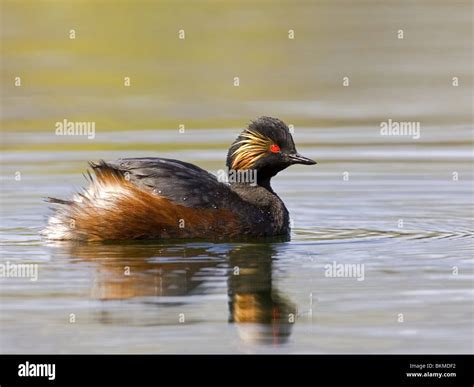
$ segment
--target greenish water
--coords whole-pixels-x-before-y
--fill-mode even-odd
[[[111,2],[3,1],[2,6],[1,262],[38,264],[38,279],[0,278],[0,352],[5,353],[235,353],[472,353],[473,349],[473,247],[472,92],[471,3],[353,2],[221,2]],[[83,185],[87,160],[150,156],[170,157],[192,162],[214,173],[223,168],[227,148],[249,119],[265,114],[276,116],[295,126],[295,141],[301,153],[318,161],[317,166],[291,168],[279,174],[272,185],[289,208],[294,224],[291,241],[256,243],[163,242],[159,243],[87,245],[43,242],[38,234],[51,211],[42,199],[47,196],[68,197]],[[380,123],[391,120],[420,122],[420,138],[380,135]],[[56,121],[95,121],[95,137],[54,135]],[[328,277],[327,264],[363,264],[364,279]],[[67,37],[71,27],[78,31],[75,41]],[[131,76],[131,87],[123,87],[123,76]],[[180,28],[186,31],[185,41],[177,39]],[[240,87],[233,87],[233,76],[240,76]],[[14,86],[14,77],[21,76],[22,87]],[[295,40],[288,39],[288,29],[295,29]],[[396,39],[399,28],[404,30],[404,40]],[[351,79],[348,87],[342,85],[344,75]],[[459,86],[452,86],[452,77],[459,77]]]

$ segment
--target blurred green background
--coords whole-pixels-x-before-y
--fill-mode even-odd
[[[389,117],[402,120],[421,120],[425,124],[464,124],[471,121],[472,89],[472,2],[419,1],[121,1],[1,0],[2,111],[1,122],[4,131],[52,131],[56,121],[66,118],[72,121],[95,121],[97,131],[169,128],[177,128],[181,122],[190,128],[242,127],[250,119],[263,114],[278,116],[296,125],[319,127],[335,127],[353,125],[375,125]],[[452,76],[459,77],[461,87],[451,87]],[[124,87],[124,77],[131,77],[131,87]],[[398,29],[404,29],[404,40],[397,39]],[[15,87],[16,76],[21,77],[22,87]],[[344,76],[349,76],[350,86],[343,87]],[[233,86],[235,76],[240,77],[240,87]],[[68,38],[71,29],[75,30],[75,40]],[[178,35],[181,28],[186,34],[182,41]],[[287,37],[290,29],[294,30],[294,40]]]

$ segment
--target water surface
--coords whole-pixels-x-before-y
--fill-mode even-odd
[[[113,7],[107,2],[5,1],[2,5],[2,49],[1,262],[38,264],[38,280],[0,277],[0,352],[5,353],[469,353],[473,352],[473,242],[472,99],[471,2],[352,2],[263,2],[182,2],[119,2]],[[51,211],[43,200],[45,196],[67,197],[86,183],[82,175],[89,160],[152,156],[176,158],[194,163],[215,173],[223,168],[227,148],[249,119],[263,114],[278,116],[295,126],[294,138],[301,153],[318,161],[316,166],[294,166],[275,177],[273,186],[290,210],[293,226],[291,241],[238,242],[182,241],[106,244],[47,243],[37,235]],[[96,122],[96,138],[55,136],[54,123],[65,119]],[[421,137],[380,136],[380,123],[389,119],[421,122]],[[364,279],[327,277],[326,264],[363,264]],[[178,28],[186,29],[186,41],[176,40]],[[73,43],[66,36],[71,27],[79,32]],[[131,74],[133,87],[125,89],[121,81]],[[15,87],[11,80],[20,73],[23,86]],[[231,83],[237,74],[242,79],[239,89]],[[406,32],[403,41],[395,37],[400,27]],[[295,41],[287,38],[289,28],[296,30]],[[342,86],[343,76],[350,76],[350,86]],[[176,128],[184,122],[186,129],[181,135]],[[452,77],[459,77],[459,86],[452,86]]]

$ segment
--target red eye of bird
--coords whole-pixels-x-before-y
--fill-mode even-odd
[[[278,145],[274,144],[270,146],[270,150],[272,153],[276,153],[280,152],[280,147]]]

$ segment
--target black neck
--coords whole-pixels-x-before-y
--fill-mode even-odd
[[[274,193],[271,187],[270,183],[272,178],[280,171],[285,168],[280,167],[270,166],[266,166],[258,169],[240,170],[236,171],[229,169],[228,172],[229,182],[231,185],[236,184],[243,186],[247,185],[250,187],[255,187],[255,185],[259,186],[267,190],[272,193]],[[235,173],[237,173],[237,181],[236,178]]]
[[[271,182],[271,177],[267,177],[269,178],[261,179],[257,179],[257,185],[258,185],[264,188],[273,193],[274,191],[272,190],[270,182]]]
[[[270,192],[274,193],[272,189],[270,184],[272,176],[265,176],[259,175],[253,176],[253,179],[240,179],[242,178],[236,180],[235,175],[233,175],[231,171],[229,171],[228,178],[229,184],[235,186],[237,185],[241,187],[249,187],[249,188],[257,186],[264,188]]]
[[[230,182],[228,183],[232,186],[247,187],[249,188],[260,187],[264,188],[270,192],[273,193],[275,192],[273,191],[270,183],[270,179],[265,179],[267,180],[257,180],[257,183],[239,182]]]

